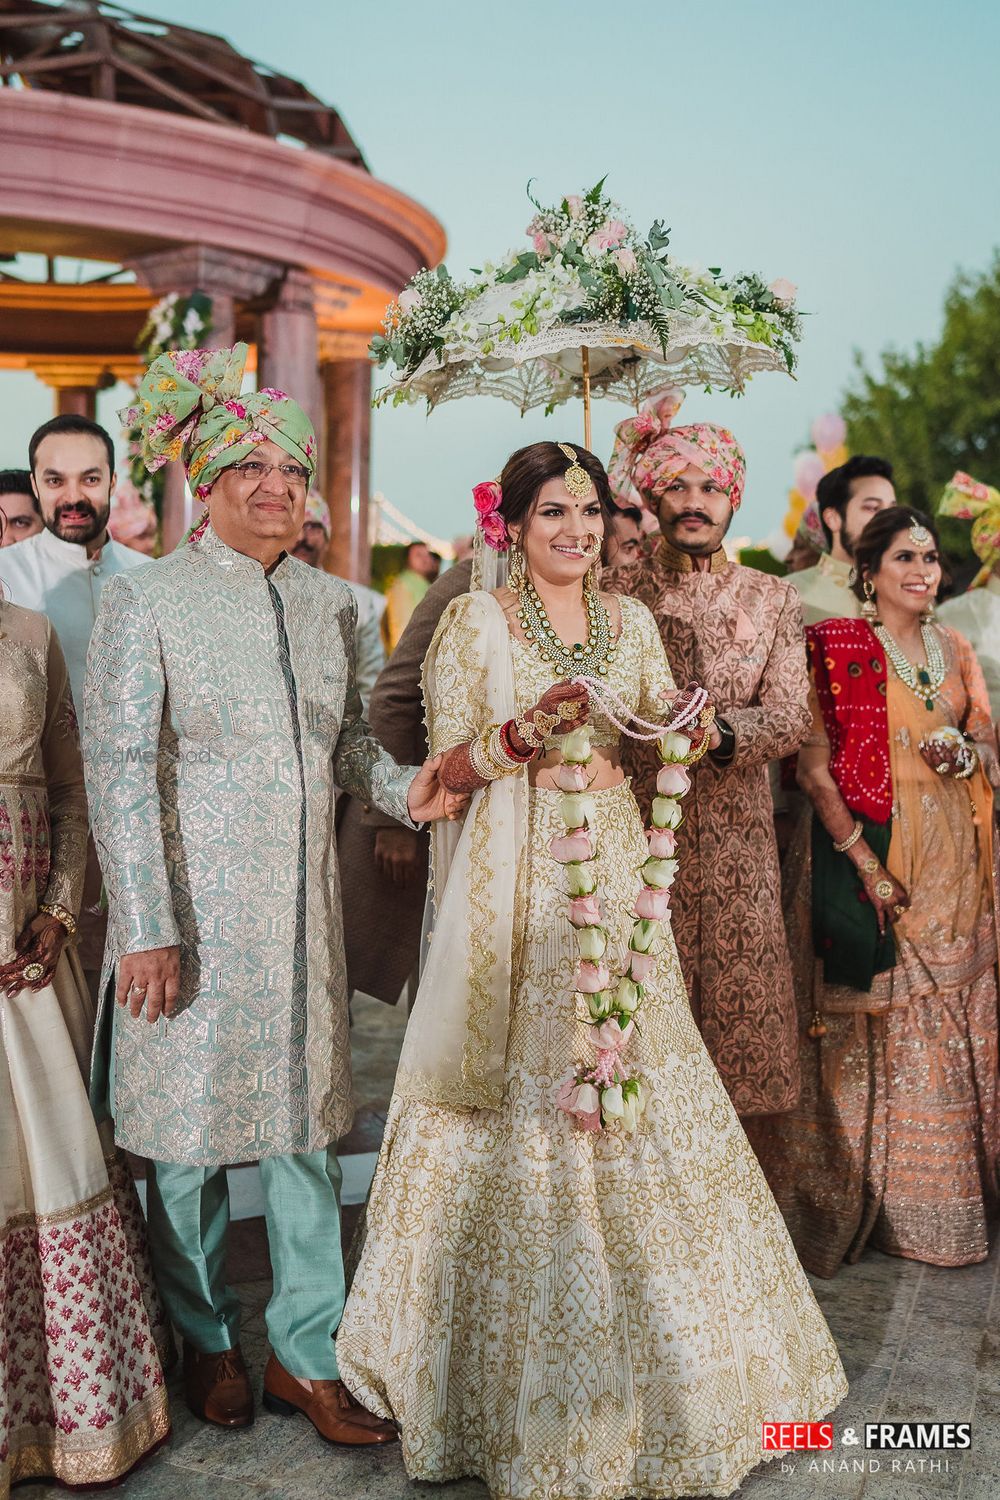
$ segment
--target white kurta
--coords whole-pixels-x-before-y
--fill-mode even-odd
[[[787,580],[798,592],[802,606],[804,623],[809,626],[831,618],[858,618],[861,604],[850,587],[853,565],[824,554],[814,567],[788,574]]]
[[[994,722],[1000,720],[1000,579],[991,574],[984,587],[971,590],[948,601],[940,607],[938,614],[941,621],[964,635],[973,647],[984,675]]]
[[[103,588],[110,578],[149,562],[148,557],[109,538],[97,556],[89,558],[84,545],[66,542],[47,529],[15,546],[0,549],[0,582],[11,602],[46,615],[56,630],[66,661],[74,703],[80,711],[88,646],[97,615]]]

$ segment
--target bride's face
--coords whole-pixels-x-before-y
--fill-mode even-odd
[[[556,477],[546,482],[540,489],[523,527],[511,527],[511,534],[521,545],[528,573],[534,582],[563,586],[583,579],[591,565],[600,555],[605,529],[604,515],[596,490],[582,500],[569,494],[562,477]]]

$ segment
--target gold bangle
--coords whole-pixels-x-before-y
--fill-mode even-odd
[[[487,730],[484,734],[473,739],[469,743],[468,748],[469,760],[473,770],[484,782],[489,782],[499,777],[502,773],[492,760],[488,752],[488,741],[491,730]]]
[[[863,832],[863,824],[860,820],[856,820],[851,833],[846,839],[840,842],[833,842],[833,850],[838,853],[843,853],[850,849],[860,838]]]
[[[39,905],[39,912],[52,916],[64,926],[68,936],[73,936],[77,929],[77,921],[67,908],[56,902],[48,903],[44,902]]]

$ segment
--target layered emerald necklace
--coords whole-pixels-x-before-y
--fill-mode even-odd
[[[589,624],[587,641],[568,645],[564,643],[551,623],[542,600],[530,580],[525,579],[518,584],[518,619],[525,638],[542,658],[553,666],[559,679],[570,679],[579,675],[606,676],[617,649],[608,612],[599,594],[590,588],[584,588],[584,600]]]
[[[883,625],[875,623],[872,627],[884,650],[898,678],[928,710],[932,711],[946,675],[946,666],[939,639],[933,625],[925,623],[921,627],[921,636],[924,649],[926,666],[918,666],[912,663]]]

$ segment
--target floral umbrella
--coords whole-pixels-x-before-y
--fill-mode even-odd
[[[724,278],[719,268],[704,270],[682,265],[668,254],[669,234],[658,220],[643,241],[603,190],[603,180],[584,195],[569,195],[556,207],[545,207],[531,199],[536,211],[527,229],[533,247],[472,272],[473,281],[456,282],[444,265],[417,274],[387,311],[383,334],[373,338],[371,349],[380,367],[395,366],[388,384],[376,394],[376,404],[426,399],[428,406],[469,394],[494,394],[513,401],[523,413],[536,406],[551,408],[577,395],[584,398],[586,441],[590,444],[590,391],[635,405],[668,380],[740,392],[757,370],[793,370],[801,325],[794,305],[795,287],[783,279],[767,285],[753,273]]]

